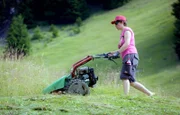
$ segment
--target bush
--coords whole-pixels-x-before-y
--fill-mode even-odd
[[[52,23],[49,29],[49,32],[54,32],[52,31],[56,28],[55,27]]]
[[[79,27],[76,27],[72,28],[72,29],[74,33],[75,34],[79,34],[80,32],[80,28]]]
[[[19,59],[19,55],[24,56],[30,53],[30,48],[31,46],[29,34],[26,26],[23,22],[23,18],[20,14],[19,16],[13,18],[12,23],[8,32],[7,39],[7,46],[5,51],[5,55],[7,55],[4,57],[10,57],[15,56],[15,58]]]
[[[54,25],[52,24],[50,27],[49,31],[53,33],[52,34],[53,38],[55,38],[59,36],[58,28]]]
[[[59,36],[58,30],[56,29],[52,32],[53,38],[55,38]]]
[[[34,36],[33,34],[32,40],[39,40],[43,39],[43,36],[39,27],[37,26],[34,30]]]
[[[76,23],[78,27],[82,26],[82,20],[79,16],[76,20]]]

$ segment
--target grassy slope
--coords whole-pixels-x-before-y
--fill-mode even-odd
[[[167,65],[167,66],[172,65],[172,62],[175,63],[175,56],[173,53],[172,45],[170,37],[172,37],[173,22],[174,20],[172,15],[171,17],[171,6],[169,1],[147,1],[149,0],[142,1],[132,1],[127,5],[115,10],[95,15],[90,18],[84,22],[84,26],[80,27],[82,32],[79,35],[71,37],[66,36],[65,33],[60,33],[61,37],[55,40],[42,49],[34,53],[35,56],[41,57],[46,65],[59,68],[59,69],[63,69],[72,65],[76,61],[87,55],[111,51],[116,49],[119,38],[119,32],[109,23],[115,16],[119,14],[123,14],[127,16],[130,28],[131,26],[135,32],[136,36],[136,42],[138,49],[140,53],[141,63],[140,68],[146,69],[146,68],[150,70],[148,74],[157,69],[153,67],[156,63],[158,68],[164,67],[163,63]],[[171,55],[165,55],[169,53]],[[159,63],[162,63],[160,67]],[[158,6],[161,4],[161,7]]]
[[[0,74],[6,77],[0,77],[1,82],[0,96],[1,94],[0,103],[0,114],[75,114],[73,113],[82,114],[167,114],[171,115],[180,113],[179,103],[180,101],[178,97],[180,96],[179,87],[179,80],[180,73],[178,72],[180,67],[172,48],[172,43],[173,23],[174,19],[171,15],[171,4],[176,0],[132,0],[130,3],[120,8],[111,11],[99,13],[86,20],[81,28],[81,34],[74,36],[68,36],[68,31],[64,31],[70,27],[66,27],[60,34],[61,36],[45,46],[44,43],[34,43],[33,56],[29,57],[31,61],[18,62],[0,61],[1,65]],[[122,87],[118,77],[120,68],[119,65],[114,65],[113,63],[102,60],[96,60],[88,64],[96,69],[96,72],[100,77],[97,87],[91,90],[91,95],[86,97],[72,96],[67,95],[59,96],[41,95],[42,88],[64,74],[65,71],[70,68],[72,64],[87,55],[88,55],[106,52],[116,49],[119,38],[119,32],[114,27],[110,25],[110,21],[118,14],[123,14],[127,16],[129,26],[132,27],[135,32],[136,42],[141,59],[139,67],[139,71],[136,78],[159,95],[152,98],[144,97],[144,95],[133,89],[131,91],[131,96],[127,97],[123,97]],[[28,95],[30,96],[16,97],[20,95]],[[121,60],[118,60],[118,64],[120,64]],[[39,66],[38,63],[43,64]]]
[[[111,51],[116,49],[119,38],[119,31],[116,30],[115,27],[110,24],[110,21],[117,15],[122,14],[127,16],[128,21],[128,25],[133,29],[135,33],[136,43],[139,53],[140,57],[139,72],[137,78],[148,84],[151,84],[151,81],[154,81],[151,87],[155,87],[162,88],[157,84],[162,84],[161,81],[166,81],[166,87],[171,87],[169,93],[172,89],[172,82],[167,82],[172,80],[173,79],[180,80],[178,76],[180,75],[177,71],[179,64],[173,50],[173,26],[174,18],[171,14],[171,5],[174,1],[165,0],[161,1],[155,0],[151,1],[147,0],[134,0],[122,7],[111,11],[105,12],[100,12],[86,20],[81,28],[81,34],[74,36],[68,36],[67,27],[60,34],[61,36],[57,39],[50,43],[45,47],[41,44],[35,44],[35,47],[39,47],[39,50],[34,50],[34,56],[38,61],[41,60],[46,65],[50,68],[55,69],[58,71],[65,71],[70,68],[72,64],[86,56],[89,55]],[[104,75],[102,71],[113,71],[118,72],[122,61],[118,60],[118,67],[112,63],[102,60],[97,60],[88,64],[96,69],[97,75],[102,76],[107,76],[106,73]],[[166,70],[171,70],[166,75]],[[173,85],[178,86],[178,83],[173,84]],[[155,78],[161,79],[159,80],[154,80]],[[179,91],[175,91],[177,92],[179,97]]]

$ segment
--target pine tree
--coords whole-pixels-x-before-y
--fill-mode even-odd
[[[30,52],[30,48],[31,46],[29,34],[26,26],[23,22],[23,18],[20,14],[19,16],[13,18],[12,23],[8,32],[7,39],[7,44],[6,51],[4,52],[9,53],[9,57],[11,56],[15,56],[15,58],[19,59],[19,56],[24,56],[29,54]]]

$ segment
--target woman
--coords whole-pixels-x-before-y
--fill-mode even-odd
[[[116,26],[117,30],[121,30],[120,40],[118,46],[118,50],[116,51],[111,52],[109,55],[111,55],[116,56],[120,54],[123,62],[120,78],[122,80],[123,84],[124,94],[127,95],[128,95],[130,89],[130,85],[142,92],[149,96],[155,95],[154,94],[154,93],[150,91],[144,86],[140,83],[135,80],[136,69],[138,64],[139,56],[138,58],[138,53],[136,48],[135,43],[134,33],[131,28],[127,27],[127,21],[125,16],[120,15],[115,17],[115,20],[112,21],[111,24],[115,24],[115,28]]]

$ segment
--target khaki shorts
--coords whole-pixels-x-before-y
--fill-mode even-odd
[[[121,80],[126,79],[127,79],[131,82],[135,82],[136,71],[138,64],[139,58],[138,54],[128,54],[124,57],[123,62],[123,63],[121,71],[120,78]]]

